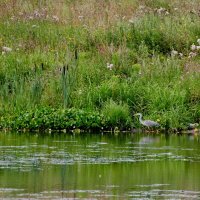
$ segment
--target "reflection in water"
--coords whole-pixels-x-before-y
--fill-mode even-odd
[[[159,142],[159,138],[158,137],[146,136],[145,137],[141,137],[140,141],[139,139],[139,144],[149,144],[157,142]]]
[[[75,135],[67,134],[56,134],[46,135],[43,133],[39,134],[0,133],[0,198],[7,199],[80,199],[84,198],[89,199],[191,199],[195,199],[200,198],[200,152],[198,136],[191,136],[185,135],[179,136],[175,135],[133,134],[106,135],[92,134]]]

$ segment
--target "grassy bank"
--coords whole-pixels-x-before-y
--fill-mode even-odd
[[[200,3],[198,0],[190,2],[183,0],[168,1],[160,0],[145,0],[141,1],[119,0],[110,0],[98,1],[92,0],[80,1],[76,0],[63,2],[64,1],[29,1],[25,4],[20,1],[9,0],[0,3],[0,46],[1,50],[0,61],[0,127],[25,128],[67,128],[78,127],[83,129],[92,128],[111,128],[118,127],[122,129],[140,126],[137,118],[132,117],[134,113],[141,112],[145,117],[159,122],[163,128],[187,128],[189,123],[200,123],[200,52],[197,41],[200,37],[199,12]]]

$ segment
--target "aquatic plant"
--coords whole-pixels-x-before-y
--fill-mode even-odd
[[[93,112],[80,110],[76,109],[55,109],[48,107],[44,107],[40,108],[27,111],[23,111],[19,113],[12,116],[7,116],[1,117],[0,124],[0,126],[6,128],[10,128],[20,130],[26,129],[29,130],[37,130],[41,129],[45,130],[46,129],[61,130],[65,129],[72,130],[76,128],[79,128],[85,130],[90,129],[101,129],[104,125],[104,120],[102,115],[97,112]]]

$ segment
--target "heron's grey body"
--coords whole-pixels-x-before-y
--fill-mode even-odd
[[[142,120],[142,114],[141,113],[138,113],[134,115],[139,115],[139,120],[142,125],[149,127],[156,127],[160,126],[160,124],[156,122],[149,120]]]

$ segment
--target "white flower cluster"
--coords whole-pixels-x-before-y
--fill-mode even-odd
[[[18,12],[18,13],[15,17],[14,15],[9,18],[13,21],[16,21],[23,18],[27,20],[33,20],[37,19],[48,20],[56,22],[59,22],[60,20],[58,16],[56,15],[51,15],[47,13],[49,13],[47,8],[40,8],[42,9],[37,9],[35,10],[31,13],[22,12]]]
[[[198,45],[195,45],[194,42],[191,46],[191,50],[193,51],[198,50],[196,51],[200,50],[200,39],[197,40]]]
[[[198,52],[199,50],[200,52],[200,39],[197,39],[197,41],[198,45],[196,45],[193,43],[190,48],[191,49],[191,53],[190,51],[188,58],[191,58],[197,56]]]
[[[196,45],[193,43],[190,47],[191,51],[188,56],[188,58],[192,58],[198,55],[198,53],[200,50],[200,39],[197,39],[197,40],[198,45]],[[183,54],[178,52],[179,51],[173,50],[171,52],[171,57],[180,56],[178,57],[183,57]]]
[[[112,70],[114,66],[113,64],[107,63],[107,69]]]
[[[181,53],[175,50],[172,50],[171,52],[171,56],[174,57],[176,56],[183,57],[183,53]]]
[[[8,53],[12,51],[12,48],[4,46],[2,48],[2,55],[5,55],[3,54]]]
[[[162,7],[158,8],[154,10],[159,14],[157,15],[169,15],[169,11],[166,9]]]

